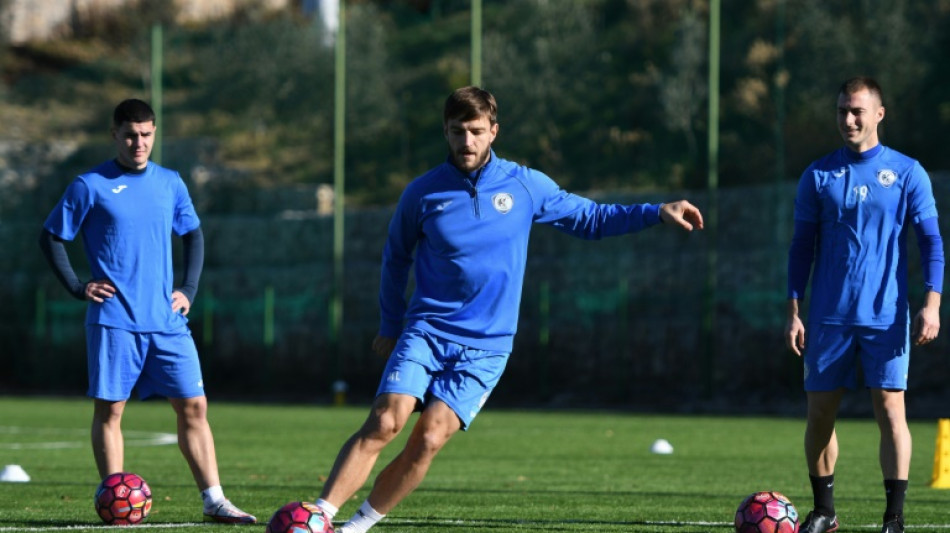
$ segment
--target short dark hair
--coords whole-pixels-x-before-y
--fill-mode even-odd
[[[469,121],[485,116],[489,119],[491,125],[495,125],[497,121],[497,104],[495,98],[489,91],[473,86],[468,86],[457,89],[446,99],[444,108],[443,121],[447,124],[449,120]]]
[[[124,122],[137,123],[150,122],[154,123],[156,117],[152,108],[144,101],[137,99],[126,99],[116,106],[113,116],[113,127],[120,127]]]
[[[866,89],[873,95],[877,96],[882,106],[884,105],[883,91],[877,81],[873,78],[865,76],[858,76],[849,79],[843,82],[839,90],[839,95],[850,95],[861,90]]]

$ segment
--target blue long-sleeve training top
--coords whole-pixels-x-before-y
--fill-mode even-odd
[[[403,192],[389,227],[388,238],[384,251],[380,295],[381,320],[380,335],[396,339],[405,326],[419,328],[440,337],[477,349],[511,352],[517,325],[530,230],[534,222],[548,224],[577,237],[593,239],[635,232],[659,223],[659,205],[643,204],[628,205],[602,204],[564,191],[544,173],[499,158],[493,153],[475,181],[447,161],[412,181]],[[415,288],[407,304],[406,293],[410,270],[414,266]]]
[[[866,326],[883,326],[908,316],[906,238],[908,226],[913,226],[917,234],[926,289],[942,293],[944,262],[943,246],[937,222],[937,210],[929,177],[917,161],[881,144],[860,154],[844,147],[812,163],[800,178],[795,203],[795,232],[789,252],[788,298],[803,299],[810,268],[814,264],[809,321],[831,324]]]

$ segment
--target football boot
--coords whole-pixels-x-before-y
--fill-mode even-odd
[[[903,516],[892,517],[890,520],[885,519],[885,522],[881,531],[881,533],[904,533],[904,523]]]
[[[239,509],[228,500],[224,501],[204,510],[204,520],[210,522],[214,522],[234,524],[255,524],[257,521],[256,517]]]
[[[802,523],[799,529],[799,533],[830,533],[838,530],[839,524],[836,516],[829,517],[816,513],[813,511],[808,514],[806,518]]]

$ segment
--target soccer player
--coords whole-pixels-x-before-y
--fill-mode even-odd
[[[207,403],[197,351],[185,319],[195,295],[203,263],[203,239],[200,223],[185,185],[178,173],[149,161],[156,130],[155,114],[147,103],[131,98],[120,103],[113,112],[112,134],[117,156],[74,179],[46,219],[39,243],[56,276],[73,296],[89,302],[86,317],[88,395],[95,398],[91,437],[95,459],[100,477],[123,471],[124,443],[120,425],[126,403],[134,387],[141,398],[167,397],[177,416],[178,444],[202,493],[205,520],[225,523],[254,524],[257,518],[238,509],[225,497],[220,484],[212,433],[207,418]],[[64,242],[72,240],[80,234],[93,279],[81,282],[70,264]],[[183,237],[185,272],[182,287],[173,288],[171,232]]]
[[[337,528],[338,533],[364,533],[419,485],[437,453],[458,430],[467,430],[503,374],[516,330],[530,230],[534,222],[547,224],[576,237],[591,239],[632,233],[664,222],[688,230],[704,227],[700,210],[685,200],[665,204],[603,205],[564,191],[545,174],[498,157],[491,148],[499,130],[496,100],[492,94],[475,86],[457,89],[445,100],[442,129],[450,150],[447,160],[408,184],[392,218],[383,255],[380,295],[381,325],[371,349],[388,361],[366,423],[344,443],[317,503],[332,520],[339,507],[364,485],[381,451],[400,433],[415,410],[422,410],[402,451],[380,472],[368,497],[351,519]],[[405,297],[408,277],[413,264],[416,285],[408,305]]]
[[[795,227],[788,258],[788,293],[785,341],[790,350],[803,359],[808,414],[804,445],[815,505],[802,524],[801,533],[827,533],[838,529],[833,496],[835,465],[839,451],[834,427],[844,388],[855,388],[860,366],[880,432],[880,460],[886,496],[882,533],[904,532],[903,510],[911,456],[911,437],[906,421],[904,395],[907,385],[911,338],[916,346],[932,342],[938,334],[944,257],[931,181],[919,162],[879,143],[878,127],[885,115],[881,88],[873,78],[857,77],[842,83],[837,96],[837,124],[845,146],[812,163],[800,178],[795,203]],[[910,323],[907,279],[908,257],[906,241],[909,225],[915,231],[920,251],[925,289],[924,304]],[[808,335],[798,312],[813,264],[811,299],[808,315]]]

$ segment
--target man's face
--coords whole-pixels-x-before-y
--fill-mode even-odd
[[[456,119],[451,119],[444,125],[444,133],[449,145],[450,152],[453,163],[461,170],[467,172],[472,172],[480,168],[489,160],[491,145],[498,132],[498,124],[491,125],[488,116],[482,116],[476,119],[464,122]]]
[[[878,136],[877,129],[878,125],[884,117],[885,111],[878,97],[866,89],[861,89],[851,94],[839,94],[837,106],[837,122],[840,133],[846,145],[854,151],[862,152],[874,147],[878,144]]]
[[[119,128],[113,129],[112,134],[116,145],[118,161],[123,165],[135,169],[141,169],[146,168],[153,145],[156,127],[154,122],[124,122]]]

